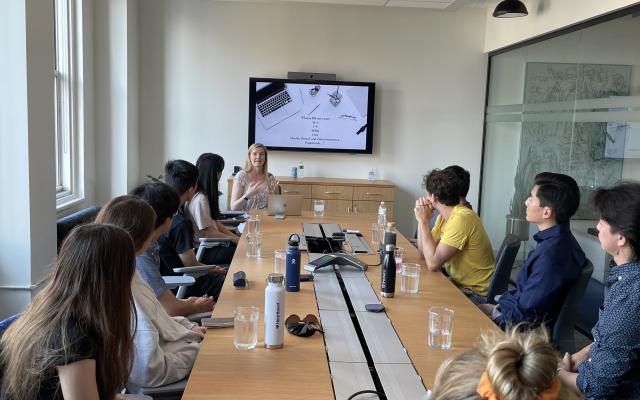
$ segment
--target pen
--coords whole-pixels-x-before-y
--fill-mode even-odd
[[[320,104],[317,105],[307,114],[310,115],[318,108]]]

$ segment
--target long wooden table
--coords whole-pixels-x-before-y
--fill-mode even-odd
[[[182,399],[240,399],[247,398],[278,399],[298,398],[313,399],[329,399],[334,397],[327,356],[322,335],[318,334],[308,338],[298,338],[286,332],[284,349],[266,350],[263,346],[263,314],[265,278],[274,268],[274,250],[286,248],[286,241],[290,233],[302,232],[302,222],[321,223],[338,223],[342,228],[358,229],[369,239],[375,214],[356,214],[316,217],[306,213],[301,217],[290,217],[276,222],[272,216],[260,215],[263,235],[261,259],[247,259],[244,236],[239,243],[229,273],[213,313],[214,317],[232,316],[234,307],[255,305],[261,310],[257,348],[250,351],[236,350],[233,344],[233,328],[210,329],[207,333]],[[387,299],[379,297],[416,370],[428,388],[432,387],[436,371],[444,360],[474,346],[481,332],[499,329],[440,272],[428,272],[423,266],[420,278],[419,293],[414,295],[400,294],[399,279],[396,288],[396,297]],[[433,306],[445,306],[455,310],[451,349],[447,351],[430,348],[427,344],[427,309]],[[312,282],[301,282],[301,292],[286,294],[284,315],[297,314],[302,317],[310,313],[319,316]],[[405,249],[403,261],[424,264],[417,250],[402,235],[398,235],[397,244]],[[231,275],[240,270],[245,271],[251,287],[245,290],[233,289]],[[380,285],[380,266],[369,267],[366,275],[378,293]],[[378,255],[358,255],[369,264],[379,264]],[[307,262],[306,252],[302,252],[302,261]]]

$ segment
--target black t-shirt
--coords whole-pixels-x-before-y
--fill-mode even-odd
[[[193,239],[194,235],[193,228],[191,221],[184,216],[184,206],[181,206],[173,219],[171,227],[167,232],[158,239],[158,243],[160,248],[159,253],[161,261],[161,266],[160,270],[162,275],[176,275],[172,269],[184,266],[179,255],[189,250],[193,249]]]
[[[55,366],[62,366],[86,359],[93,359],[97,361],[98,343],[99,339],[97,335],[85,332],[79,327],[77,323],[70,321],[67,326],[68,346],[69,346],[66,356],[61,349],[62,345],[61,335],[59,331],[55,333],[53,339],[51,347]],[[54,367],[42,374],[42,379],[40,389],[36,399],[43,400],[48,399],[63,400],[57,369]],[[100,399],[106,399],[107,397],[97,378],[96,379]],[[96,374],[99,366],[96,363]]]

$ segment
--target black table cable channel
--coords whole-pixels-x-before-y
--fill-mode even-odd
[[[376,369],[375,365],[358,320],[347,290],[338,268],[334,267],[334,273],[335,273],[348,309],[350,317],[362,348],[366,359],[368,368],[375,386],[375,393],[376,391],[382,400],[386,400],[387,398],[382,384]],[[363,393],[371,393],[371,391],[363,391]]]

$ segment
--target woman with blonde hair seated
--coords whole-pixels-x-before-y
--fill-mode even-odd
[[[478,347],[467,351],[443,363],[437,372],[431,400],[553,400],[578,399],[577,395],[567,387],[563,387],[557,376],[558,355],[548,340],[547,331],[541,330],[522,333],[513,328],[506,333],[483,334]]]
[[[255,143],[249,147],[245,164],[244,169],[238,172],[235,176],[232,189],[231,204],[231,209],[237,211],[241,210],[264,209],[267,207],[268,199],[269,195],[278,192],[278,182],[273,175],[268,172],[268,160],[266,147],[260,143]]]

